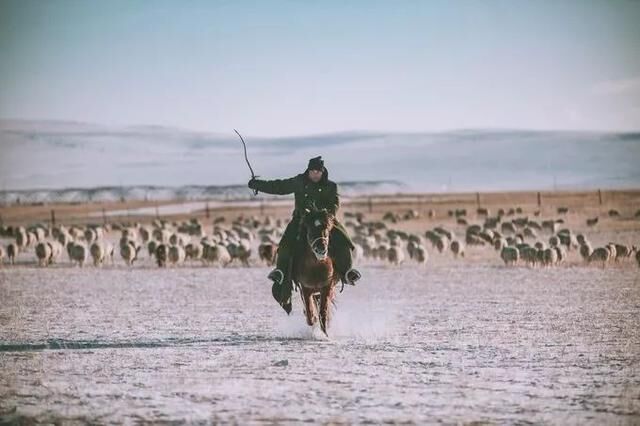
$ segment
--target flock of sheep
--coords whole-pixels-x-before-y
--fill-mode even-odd
[[[131,266],[145,259],[151,260],[160,267],[199,263],[206,265],[228,266],[234,264],[249,266],[252,257],[267,265],[273,265],[285,223],[281,219],[249,217],[241,215],[229,224],[224,223],[224,218],[218,218],[207,228],[198,218],[176,223],[158,219],[147,225],[137,223],[127,224],[57,226],[51,227],[41,224],[28,227],[0,227],[0,236],[11,240],[5,248],[0,244],[0,262],[14,264],[19,253],[33,251],[37,265],[46,266],[63,261],[65,253],[70,263],[83,267],[88,261],[97,267],[107,264],[113,265],[119,257],[125,265]],[[451,210],[448,215],[454,219],[460,235],[456,235],[456,230],[438,226],[421,233],[404,231],[395,226],[398,222],[418,219],[420,214],[412,209],[402,214],[389,212],[379,220],[367,221],[363,213],[345,212],[344,222],[352,236],[355,246],[354,255],[356,262],[364,260],[398,265],[408,261],[425,265],[429,260],[429,249],[439,254],[450,253],[453,258],[465,258],[465,247],[495,251],[506,265],[553,266],[566,262],[569,251],[576,251],[586,263],[604,266],[612,262],[621,262],[634,256],[640,267],[640,253],[636,246],[612,243],[594,249],[584,234],[576,234],[566,227],[562,218],[546,220],[533,219],[523,214],[522,209],[498,210],[494,216],[487,208],[477,208],[475,216],[480,223],[469,224],[466,209]],[[587,226],[595,226],[597,219],[587,219]],[[559,215],[567,214],[567,209],[558,209]],[[436,214],[430,210],[429,217],[433,218]]]
[[[393,226],[399,222],[419,218],[418,212],[411,210],[403,214],[388,212],[384,215],[382,222],[362,222],[362,216],[352,215],[359,223],[346,222],[357,231],[355,240],[361,248],[365,258],[385,260],[393,264],[403,263],[405,256],[419,263],[427,263],[428,253],[424,242],[430,244],[431,249],[441,254],[449,252],[455,258],[465,257],[465,247],[484,248],[497,252],[502,260],[507,265],[543,266],[547,267],[559,265],[567,260],[569,251],[577,251],[585,263],[604,266],[612,262],[621,262],[634,256],[640,267],[640,253],[635,245],[627,245],[611,242],[604,246],[594,248],[584,234],[576,234],[566,227],[559,228],[565,224],[564,218],[544,220],[533,219],[523,213],[522,208],[500,209],[492,216],[488,208],[477,208],[476,215],[480,224],[469,224],[466,209],[449,210],[449,216],[455,219],[456,225],[465,227],[461,236],[456,236],[456,230],[438,226],[426,231],[423,235],[395,230],[386,225]],[[586,226],[591,227],[598,223],[598,217],[587,219]],[[609,210],[609,217],[620,217],[618,210]],[[569,208],[558,208],[558,215],[566,215]],[[431,219],[436,215],[433,210],[428,212]],[[534,213],[535,218],[540,215],[539,211]],[[639,211],[635,218],[640,217]]]
[[[197,218],[178,223],[158,220],[149,225],[134,224],[130,225],[120,224],[103,225],[69,226],[60,225],[49,228],[43,225],[37,225],[29,227],[5,227],[0,229],[0,236],[12,239],[5,249],[0,245],[0,264],[6,259],[8,263],[14,264],[19,253],[33,250],[38,265],[46,266],[63,261],[63,252],[67,255],[69,262],[82,266],[89,262],[98,267],[107,264],[114,264],[119,255],[125,265],[132,266],[142,258],[152,259],[160,267],[180,265],[186,262],[200,262],[205,265],[226,266],[234,262],[249,266],[253,243],[259,236],[261,240],[259,251],[261,259],[268,263],[273,263],[278,239],[281,234],[282,222],[275,222],[273,227],[269,217],[263,224],[255,219],[245,219],[240,217],[229,226],[224,226],[219,223],[215,224],[209,235],[204,231],[205,227]]]

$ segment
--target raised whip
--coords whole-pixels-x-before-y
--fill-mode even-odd
[[[243,145],[244,153],[245,160],[249,168],[251,173],[252,179],[255,179],[256,177],[248,158],[246,144],[243,138],[240,134],[235,128],[234,130],[235,132],[239,137]],[[254,188],[254,195],[258,195],[258,190]]]

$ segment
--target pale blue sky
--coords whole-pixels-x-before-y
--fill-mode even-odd
[[[351,130],[428,131],[464,128],[497,128],[629,130],[640,129],[640,1],[610,0],[549,1],[217,1],[0,1],[0,118],[61,119],[120,125],[153,124],[228,133],[235,127],[253,136],[279,136]]]

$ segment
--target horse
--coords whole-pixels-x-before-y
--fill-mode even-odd
[[[335,291],[339,276],[334,263],[334,259],[329,255],[330,235],[334,225],[334,217],[325,209],[318,209],[313,206],[305,210],[300,222],[300,229],[298,233],[298,244],[295,251],[291,277],[293,282],[300,291],[307,323],[310,327],[319,321],[322,332],[328,337],[327,330],[330,312],[330,304],[335,304]]]

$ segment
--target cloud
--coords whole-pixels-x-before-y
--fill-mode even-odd
[[[612,96],[617,95],[640,94],[640,76],[635,76],[630,78],[613,80],[603,81],[598,83],[591,88],[591,93],[598,96]]]

